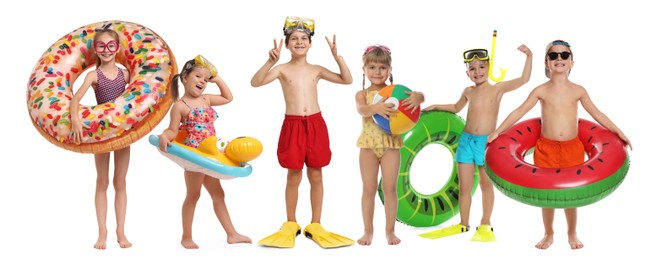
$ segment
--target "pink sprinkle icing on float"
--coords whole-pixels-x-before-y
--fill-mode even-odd
[[[165,116],[173,102],[168,88],[172,78],[177,72],[176,61],[167,43],[157,34],[147,27],[134,23],[122,21],[104,21],[81,27],[65,35],[48,48],[39,60],[30,75],[27,90],[27,107],[33,124],[42,136],[55,145],[68,150],[81,153],[104,153],[120,149],[128,146],[149,133]],[[72,85],[80,75],[96,63],[96,58],[91,48],[95,30],[111,29],[119,33],[121,50],[116,56],[116,61],[131,72],[125,92],[114,101],[94,106],[79,105],[80,118],[85,126],[81,143],[76,145],[71,135],[71,127],[70,106],[73,95]]]
[[[583,144],[588,159],[582,164],[576,166],[564,168],[543,168],[532,165],[524,161],[524,157],[534,146],[540,135],[541,125],[541,118],[533,118],[516,124],[489,144],[486,151],[486,172],[498,190],[514,200],[533,206],[548,208],[573,208],[592,204],[604,198],[613,192],[623,181],[630,166],[629,156],[622,141],[614,134],[600,125],[584,119],[578,119],[578,137]]]

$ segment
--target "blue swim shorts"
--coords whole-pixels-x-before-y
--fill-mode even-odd
[[[487,140],[488,135],[484,135],[480,136],[474,135],[464,132],[462,132],[458,145],[454,160],[459,163],[473,163],[477,166],[484,166],[485,162],[485,152]]]

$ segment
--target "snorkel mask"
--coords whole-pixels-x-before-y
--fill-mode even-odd
[[[288,16],[290,17],[286,17],[283,29],[284,35],[289,35],[297,30],[302,31],[306,33],[310,36],[314,35],[315,24],[314,19],[297,17],[293,16]]]
[[[206,59],[206,58],[199,54],[194,59],[195,66],[208,68],[210,72],[211,78],[217,76],[218,73],[216,67]]]
[[[481,61],[485,61],[489,60],[488,51],[485,49],[473,49],[466,51],[463,53],[464,63],[469,63],[476,59]]]

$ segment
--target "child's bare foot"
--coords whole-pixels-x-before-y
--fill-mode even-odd
[[[579,240],[576,234],[572,234],[574,235],[568,235],[568,239],[571,249],[580,249],[584,247],[583,243]]]
[[[181,242],[181,245],[186,249],[199,249],[199,246],[191,239],[193,238],[183,238]]]
[[[542,250],[549,248],[553,243],[553,235],[551,235],[545,234],[544,238],[537,243],[535,247],[539,249],[544,249]]]
[[[132,243],[126,239],[126,237],[122,239],[120,239],[119,238],[118,243],[121,248],[128,248],[132,247]]]
[[[252,240],[248,237],[238,233],[234,233],[236,234],[228,235],[227,238],[227,242],[228,244],[243,243],[252,243]]]
[[[397,245],[402,241],[394,234],[396,233],[390,232],[392,233],[387,233],[386,237],[389,245]]]
[[[106,240],[100,240],[99,237],[97,241],[94,245],[94,248],[97,249],[102,250],[106,249]]]
[[[104,232],[100,231],[100,233],[94,246],[95,249],[102,250],[106,249],[106,242],[107,236],[106,232]]]
[[[363,236],[359,239],[357,241],[358,244],[361,245],[366,246],[371,245],[373,237],[373,234],[371,233],[367,233],[365,232]]]

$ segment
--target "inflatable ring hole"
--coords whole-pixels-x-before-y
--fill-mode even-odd
[[[93,106],[98,105],[96,99],[95,93],[93,88],[91,85],[88,89],[80,101],[79,106]],[[77,79],[73,81],[72,90],[74,96],[77,92],[81,87],[87,74],[91,71],[97,70],[96,65],[97,64],[93,64],[80,74]],[[124,70],[129,70],[122,63],[118,63],[116,59],[116,64],[118,68]],[[128,88],[128,83],[130,83],[132,77],[126,78],[127,86]],[[131,72],[128,73],[131,74]],[[133,75],[128,75],[131,76]],[[124,90],[127,91],[129,90]]]
[[[533,165],[534,165],[534,158],[533,154],[535,149],[535,147],[532,147],[527,150],[527,151],[523,156],[523,160],[527,163]],[[588,159],[589,158],[587,153],[585,153],[584,156],[584,161],[587,161]]]
[[[453,152],[446,146],[438,144],[431,144],[424,147],[413,160],[410,171],[411,186],[419,193],[426,195],[434,194],[439,191],[441,187],[445,187],[450,177],[449,173],[453,171],[454,163]]]

